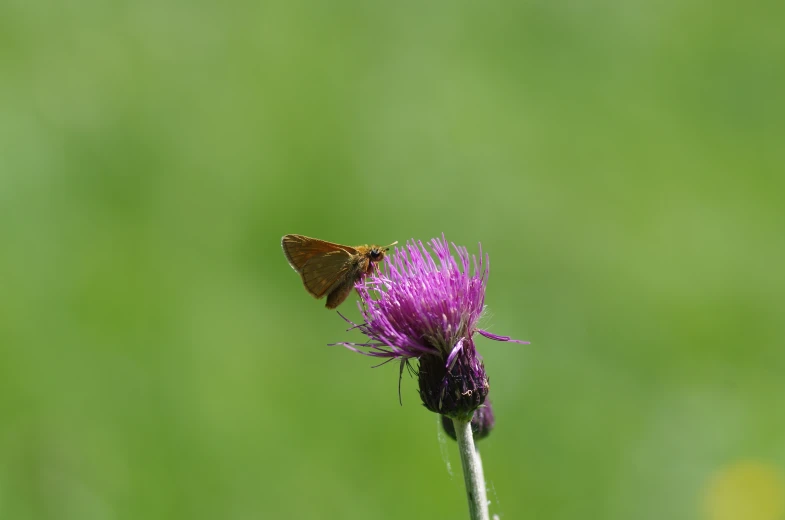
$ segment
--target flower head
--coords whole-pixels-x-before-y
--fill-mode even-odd
[[[488,391],[488,381],[483,364],[475,349],[473,337],[475,332],[494,340],[527,343],[492,334],[476,327],[485,307],[485,292],[489,271],[489,259],[480,252],[478,265],[476,256],[470,256],[466,248],[452,245],[458,257],[456,261],[444,236],[432,240],[429,244],[438,261],[434,260],[422,242],[413,240],[387,257],[382,270],[363,279],[356,285],[360,298],[359,307],[364,319],[362,324],[352,324],[370,339],[365,343],[338,343],[369,356],[401,360],[402,365],[413,359],[419,360],[418,373],[421,400],[429,410],[463,420],[469,420],[477,407],[483,403]]]

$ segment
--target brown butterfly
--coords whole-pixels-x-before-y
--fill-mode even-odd
[[[327,296],[326,307],[331,310],[340,305],[348,296],[357,281],[374,270],[375,264],[384,259],[386,253],[397,241],[388,246],[366,245],[353,247],[329,242],[296,234],[289,234],[282,237],[282,249],[289,263],[300,275],[307,291],[317,299]]]

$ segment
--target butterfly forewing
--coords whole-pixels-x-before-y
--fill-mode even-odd
[[[285,235],[282,240],[282,247],[289,263],[300,274],[306,289],[316,298],[321,298],[340,283],[349,271],[353,256],[357,254],[357,250],[351,247],[311,238],[300,235]]]
[[[283,237],[282,242],[282,247],[286,257],[290,264],[296,271],[300,272],[309,260],[318,255],[322,255],[330,252],[341,251],[349,255],[357,254],[357,250],[351,247],[320,240],[300,235],[291,234]]]

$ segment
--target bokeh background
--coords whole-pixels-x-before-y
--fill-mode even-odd
[[[0,519],[443,519],[467,516],[456,446],[439,438],[436,417],[421,407],[412,378],[403,380],[403,407],[398,404],[396,366],[371,369],[372,360],[327,343],[359,339],[336,314],[308,295],[280,252],[280,236],[296,232],[352,245],[438,236],[491,254],[486,329],[533,342],[529,347],[478,340],[490,377],[498,428],[481,443],[494,511],[504,519],[785,519],[785,145],[785,45],[782,4],[693,1],[499,2],[185,2],[177,0],[38,2],[3,0],[0,9]],[[360,315],[350,302],[341,308],[353,319]]]

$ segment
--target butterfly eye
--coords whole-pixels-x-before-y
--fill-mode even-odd
[[[378,260],[382,255],[381,251],[377,249],[372,249],[370,252],[370,256],[372,260]]]

